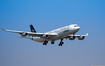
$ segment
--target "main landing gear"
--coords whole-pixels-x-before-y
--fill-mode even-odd
[[[54,44],[55,41],[51,41],[51,44]]]
[[[48,41],[44,41],[43,45],[47,45]]]
[[[62,43],[63,39],[62,38],[60,44],[58,44],[58,46],[62,46],[64,43],[63,41]]]
[[[43,45],[47,45],[48,41],[44,41]],[[54,44],[55,41],[51,41],[51,44]]]
[[[61,46],[65,43],[63,41],[62,43],[63,39],[61,39],[60,44],[59,42],[58,46]],[[43,44],[43,45],[47,45],[48,41],[45,40]],[[54,44],[54,41],[51,41],[51,44]]]

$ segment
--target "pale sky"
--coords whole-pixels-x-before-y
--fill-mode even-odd
[[[0,27],[3,28],[12,30],[25,31],[30,31],[30,29],[29,25],[31,24],[35,27],[36,31],[42,33],[62,27],[72,24],[77,24],[80,26],[80,30],[76,33],[77,35],[89,33],[89,36],[85,38],[86,39],[81,41],[77,39],[76,39],[73,41],[64,39],[64,45],[61,47],[58,46],[60,40],[56,41],[54,45],[50,44],[52,43],[50,41],[47,46],[43,46],[43,44],[27,39],[17,38],[21,35],[14,33],[5,32],[0,29],[0,66],[92,66],[97,65],[95,66],[101,65],[105,66],[105,26],[105,0],[0,0]]]

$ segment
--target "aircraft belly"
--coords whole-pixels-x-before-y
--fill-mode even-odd
[[[58,40],[66,37],[71,34],[73,33],[70,32],[66,32],[68,33],[60,33],[59,35],[52,38],[49,40]]]
[[[34,37],[33,40],[37,42],[43,42],[47,39],[39,37],[38,37]]]

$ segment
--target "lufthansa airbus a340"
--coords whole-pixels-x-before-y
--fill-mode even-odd
[[[19,38],[23,38],[30,39],[37,42],[41,42],[44,44],[42,45],[47,45],[48,41],[51,41],[51,44],[54,44],[55,41],[60,39],[61,40],[59,44],[58,45],[58,46],[62,46],[64,44],[63,39],[66,38],[66,39],[69,38],[69,40],[75,40],[73,39],[78,38],[78,40],[82,40],[86,37],[84,36],[88,36],[88,32],[86,35],[75,35],[75,33],[79,31],[80,27],[76,24],[71,24],[73,25],[70,25],[57,29],[44,33],[37,33],[33,26],[34,25],[30,25],[31,32],[17,31],[10,30],[6,30],[2,28],[2,30],[10,32],[17,33],[21,34],[21,37]]]

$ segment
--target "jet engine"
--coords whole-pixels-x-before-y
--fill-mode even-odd
[[[68,38],[70,39],[68,40],[73,40],[77,37],[74,36],[72,36]]]
[[[22,37],[26,37],[27,35],[27,33],[22,33],[21,35]]]
[[[48,38],[48,35],[43,35],[42,38]]]
[[[78,40],[82,40],[86,37],[83,36],[80,36],[79,35]]]

